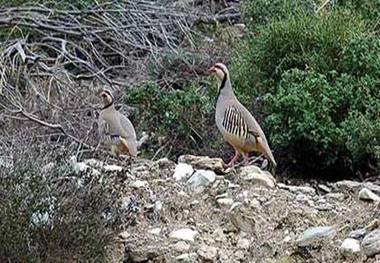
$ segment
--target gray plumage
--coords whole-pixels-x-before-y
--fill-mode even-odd
[[[262,153],[271,161],[274,166],[277,165],[271,151],[264,133],[257,121],[251,114],[237,99],[232,89],[227,68],[222,63],[217,63],[211,70],[217,77],[220,81],[220,86],[216,106],[216,111],[215,118],[216,124],[223,136],[234,148],[236,152],[235,156],[232,161],[231,159],[232,165],[238,157],[238,153],[243,153],[244,158],[247,158],[248,153],[254,151]]]
[[[133,157],[137,156],[137,145],[135,129],[129,119],[114,108],[113,99],[111,93],[107,91],[103,91],[101,94],[103,101],[104,108],[101,111],[99,117],[99,133],[104,143],[110,147],[113,154],[118,155],[123,154],[127,154]]]

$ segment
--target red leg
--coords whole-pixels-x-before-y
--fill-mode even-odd
[[[227,167],[233,167],[235,162],[239,157],[240,154],[238,150],[236,148],[235,150],[235,154],[234,156],[227,165]]]
[[[249,153],[245,153],[247,152],[243,153],[244,163],[245,167],[247,165],[249,165]]]

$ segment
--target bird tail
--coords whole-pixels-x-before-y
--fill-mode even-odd
[[[277,164],[272,153],[272,152],[269,147],[268,143],[260,138],[259,142],[258,140],[259,146],[264,154],[269,160],[273,165],[275,167],[277,167]]]
[[[120,140],[123,145],[127,148],[129,153],[132,157],[136,157],[137,155],[137,145],[136,147],[135,143],[129,142],[124,138],[120,137]]]

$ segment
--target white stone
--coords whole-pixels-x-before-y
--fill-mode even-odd
[[[103,167],[104,165],[105,164],[101,161],[93,158],[89,159],[84,160],[84,163],[90,166],[95,167]]]
[[[373,201],[375,202],[380,201],[380,197],[374,193],[370,190],[366,188],[364,188],[360,190],[359,195],[359,199],[367,201]]]
[[[307,246],[311,244],[315,241],[319,240],[332,238],[336,233],[336,231],[335,227],[329,226],[324,226],[320,227],[313,227],[309,228],[302,233],[300,237],[296,240],[297,245],[303,247],[303,246]]]
[[[343,242],[340,248],[340,250],[341,254],[345,256],[349,256],[360,252],[361,248],[360,246],[360,242],[358,240],[351,238],[346,238]]]
[[[154,204],[154,210],[156,211],[160,211],[162,209],[163,205],[161,201],[156,201]]]
[[[130,237],[130,235],[128,231],[124,231],[120,233],[119,236],[121,239],[126,240]]]
[[[379,195],[380,195],[380,185],[375,184],[371,182],[365,182],[363,185],[363,187],[367,188],[373,192]]]
[[[155,235],[159,235],[161,232],[161,228],[151,228],[153,229],[149,229],[148,232],[149,233]]]
[[[354,181],[348,180],[344,180],[342,181],[336,182],[335,185],[339,188],[343,188],[350,189],[359,188],[362,184],[362,183]]]
[[[206,170],[197,170],[189,179],[186,183],[190,185],[190,189],[196,193],[200,193],[204,191],[207,186],[213,183],[216,179],[216,175],[214,171]]]
[[[186,179],[192,175],[194,171],[193,167],[191,165],[184,163],[180,163],[178,164],[177,164],[175,169],[174,174],[173,176],[176,181],[181,181]]]
[[[191,245],[184,241],[180,241],[178,242],[173,245],[173,249],[178,252],[185,253],[183,252],[188,252],[190,250],[191,246]]]
[[[188,262],[190,261],[192,257],[191,254],[187,253],[183,253],[185,254],[182,254],[176,257],[176,260],[179,261],[183,261]]]
[[[326,198],[331,200],[340,201],[344,201],[345,199],[345,195],[342,193],[329,193],[325,195]]]
[[[173,239],[185,240],[186,241],[194,242],[194,239],[198,232],[193,230],[189,228],[183,228],[174,231],[170,233],[169,237]]]
[[[218,200],[217,198],[217,203],[221,205],[222,206],[231,206],[234,202],[232,198],[219,198]]]
[[[330,193],[331,191],[331,189],[325,185],[321,184],[320,185],[319,183],[318,188],[327,193]]]
[[[260,168],[254,165],[249,165],[251,166],[245,166],[240,169],[239,172],[242,177],[245,181],[250,181],[256,184],[266,186],[264,187],[273,188],[275,187],[276,182],[274,178],[269,172],[261,170]]]
[[[249,249],[250,245],[250,240],[246,238],[240,238],[237,243],[237,248],[242,249]]]
[[[148,186],[148,182],[144,180],[137,180],[135,181],[130,183],[130,186],[137,189],[142,188]]]
[[[102,168],[106,171],[112,172],[116,171],[117,172],[121,172],[123,169],[123,167],[116,165],[107,165]]]
[[[365,236],[361,244],[364,254],[370,257],[380,253],[380,229],[376,229]]]
[[[209,261],[213,262],[216,259],[218,252],[217,248],[215,247],[204,245],[203,244],[197,252],[198,255],[205,261]]]
[[[279,188],[287,190],[293,193],[300,193],[308,195],[315,195],[316,193],[315,189],[313,187],[305,186],[299,186],[287,185],[280,183],[278,185]]]
[[[51,162],[49,162],[49,163],[45,165],[41,168],[41,172],[42,174],[46,174],[52,171],[52,170],[55,166],[55,163]]]

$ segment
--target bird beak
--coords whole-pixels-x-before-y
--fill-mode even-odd
[[[216,70],[214,66],[210,67],[212,68],[209,68],[207,72],[210,74],[212,74],[216,72]]]

